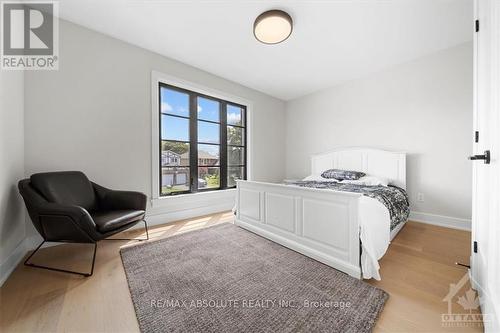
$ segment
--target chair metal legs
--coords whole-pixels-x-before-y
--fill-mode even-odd
[[[87,277],[91,276],[93,273],[96,255],[97,247],[97,243],[92,243],[94,246],[93,256],[91,269],[89,273],[86,273],[68,270],[56,268],[30,263],[28,262],[41,247],[46,241],[44,240],[31,254],[24,262],[24,265],[37,268],[55,271],[73,274],[79,275]],[[60,242],[63,243],[70,243],[68,242]]]
[[[97,246],[97,242],[92,243],[94,247],[91,269],[89,273],[80,272],[62,269],[50,267],[47,266],[34,264],[29,262],[29,261],[42,246],[46,242],[44,239],[38,246],[29,256],[24,262],[24,265],[37,268],[55,271],[73,274],[79,275],[87,277],[91,276],[93,274],[96,256]],[[148,228],[146,220],[143,220],[145,227],[146,234],[146,238],[140,238],[126,239],[122,238],[104,239],[105,240],[133,240],[144,241],[149,240],[149,235]],[[72,243],[70,242],[59,242],[62,243]]]
[[[145,219],[143,220],[146,233],[146,238],[130,238],[132,239],[124,238],[108,238],[102,240],[111,241],[118,241],[131,240],[144,241],[149,240],[148,226],[146,221]]]

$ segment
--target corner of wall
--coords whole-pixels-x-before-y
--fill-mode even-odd
[[[0,286],[3,284],[25,254],[27,250],[26,245],[26,215],[24,205],[20,196],[17,191],[17,182],[26,175],[24,166],[25,154],[24,108],[25,102],[25,71],[10,71],[2,73],[0,85],[1,103],[1,123],[5,126],[0,132],[3,141],[9,143],[5,148],[7,158],[1,160],[2,167],[0,177],[1,187],[1,198],[2,209],[0,217],[0,228],[2,233],[1,242],[2,253],[0,265]]]

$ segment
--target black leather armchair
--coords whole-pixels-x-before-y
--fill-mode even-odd
[[[146,241],[149,237],[145,215],[147,196],[141,192],[119,191],[108,189],[92,182],[81,172],[73,171],[34,174],[28,179],[21,180],[18,185],[31,219],[36,229],[43,238],[42,242],[25,261],[25,265],[87,276],[92,275],[94,267],[97,246],[97,242],[129,228],[142,221],[144,222],[146,233],[146,239],[136,239]],[[33,264],[29,262],[31,258],[45,242],[92,243],[94,247],[92,266],[89,274]],[[108,240],[125,240],[113,238]]]

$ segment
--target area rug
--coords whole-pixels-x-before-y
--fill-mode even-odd
[[[121,255],[141,332],[371,332],[388,296],[386,292],[234,225],[227,223],[155,241],[143,243],[122,249]]]

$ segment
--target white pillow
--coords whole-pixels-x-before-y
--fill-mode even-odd
[[[369,176],[364,176],[357,180],[343,180],[342,183],[343,183],[368,186],[388,186],[389,181],[385,178],[381,177]]]
[[[302,180],[305,181],[313,181],[330,182],[340,182],[336,179],[332,178],[324,178],[320,176],[322,175],[309,175]]]

